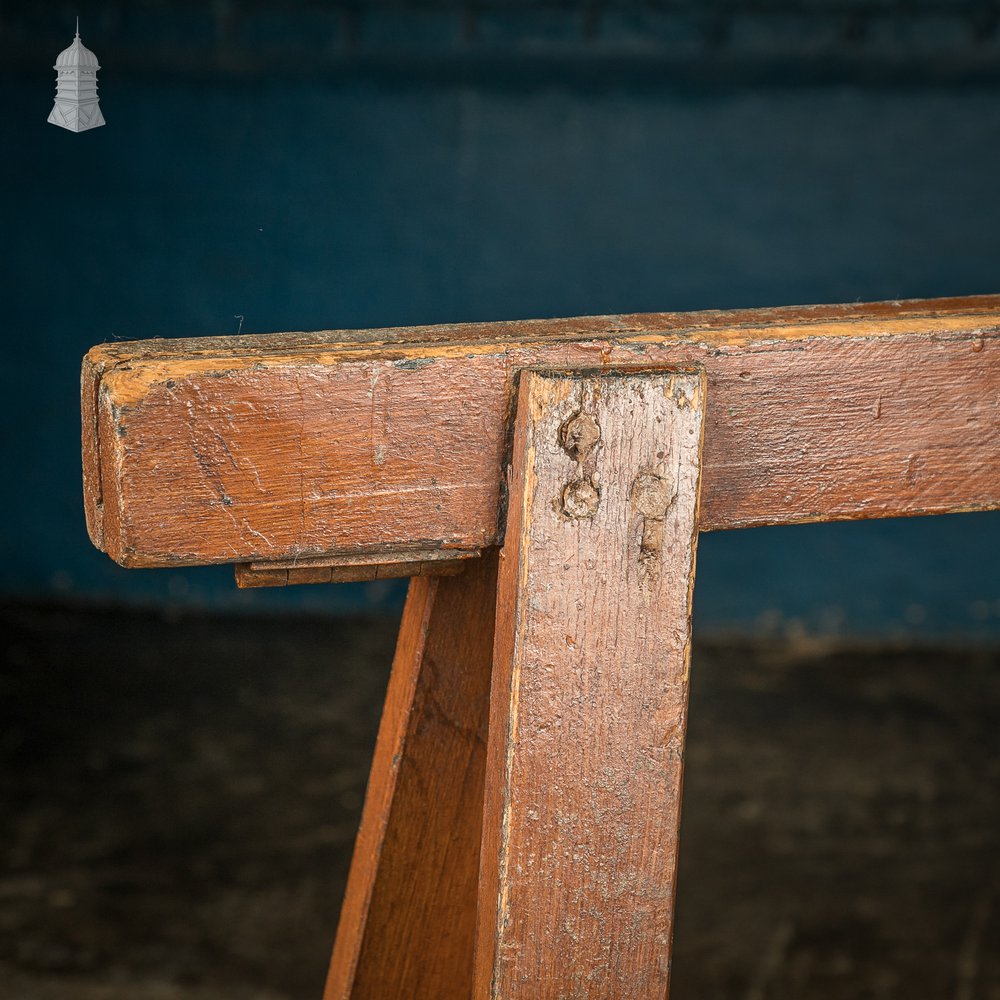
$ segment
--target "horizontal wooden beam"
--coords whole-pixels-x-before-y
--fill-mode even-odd
[[[460,556],[499,543],[502,533],[502,481],[517,374],[524,368],[703,366],[708,379],[700,530],[798,522],[945,512],[1000,507],[1000,297],[690,314],[657,314],[403,329],[113,343],[96,347],[84,358],[82,378],[84,480],[87,521],[93,542],[125,567],[339,558],[341,563],[406,563],[410,552]]]

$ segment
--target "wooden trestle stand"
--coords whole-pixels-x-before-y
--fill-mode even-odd
[[[668,991],[690,652],[690,620],[697,531],[744,526],[997,508],[1000,499],[1000,296],[964,299],[684,315],[658,314],[519,323],[105,344],[84,359],[82,396],[85,500],[92,541],[124,566],[172,566],[232,562],[242,587],[412,576],[326,991],[326,1000],[589,1000],[661,1000]]]

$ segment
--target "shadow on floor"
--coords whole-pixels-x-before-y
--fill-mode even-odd
[[[0,998],[15,1000],[291,1000],[319,998],[361,803],[396,626],[386,619],[251,618],[143,613],[21,605],[4,608],[0,689]],[[1000,651],[832,649],[767,645],[702,644],[695,649],[674,972],[674,1000],[830,1000],[834,997],[1000,999]]]

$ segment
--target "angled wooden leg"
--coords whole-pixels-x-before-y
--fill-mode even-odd
[[[688,680],[691,594],[693,583],[704,383],[698,373],[606,373],[550,374],[525,372],[518,396],[507,534],[501,558],[486,787],[474,998],[502,1000],[662,1000],[668,989]]]
[[[381,1000],[398,997],[410,1000],[466,1000],[470,998],[495,602],[497,559],[495,550],[471,563],[459,577],[414,578],[410,585],[325,994],[326,1000]]]

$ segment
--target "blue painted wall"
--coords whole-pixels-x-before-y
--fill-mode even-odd
[[[0,563],[0,590],[8,595],[67,595],[95,599],[340,609],[398,604],[402,588],[389,584],[236,593],[227,570],[123,572],[88,545],[80,501],[78,378],[80,356],[93,343],[118,338],[215,334],[253,332],[945,295],[1000,291],[1000,88],[990,84],[945,88],[806,85],[691,88],[636,79],[518,81],[516,70],[494,80],[437,81],[401,71],[311,78],[118,74],[105,57],[100,82],[107,127],[77,136],[46,124],[54,79],[48,64],[3,79],[6,147],[0,161],[0,220],[5,251],[0,279],[6,342],[2,378],[4,559]],[[696,612],[705,631],[814,633],[1000,640],[1000,513],[900,521],[771,529],[702,536]],[[102,56],[99,36],[83,37]]]

